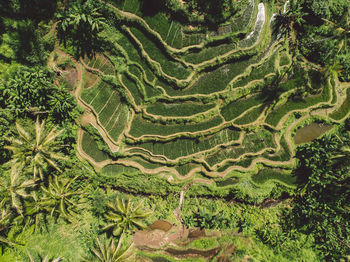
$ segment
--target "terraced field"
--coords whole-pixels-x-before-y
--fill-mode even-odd
[[[273,31],[274,19],[273,8],[257,1],[247,1],[245,7],[228,23],[209,33],[204,34],[169,19],[163,13],[152,17],[142,17],[138,1],[125,0],[121,5],[107,5],[113,15],[118,18],[114,29],[106,32],[106,38],[113,47],[109,53],[98,54],[95,58],[80,60],[83,75],[76,96],[90,115],[86,119],[96,130],[106,145],[93,141],[94,137],[87,134],[86,125],[81,132],[78,147],[82,156],[87,159],[103,174],[118,175],[129,172],[156,175],[172,183],[185,180],[210,184],[214,187],[263,188],[272,189],[271,184],[278,183],[293,187],[293,178],[290,171],[295,165],[293,157],[295,149],[292,137],[296,129],[315,120],[336,124],[347,115],[348,99],[345,95],[347,87],[323,78],[307,63],[299,70],[291,70],[293,59],[286,38]]]

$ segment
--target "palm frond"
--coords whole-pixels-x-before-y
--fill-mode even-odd
[[[27,142],[28,142],[32,139],[31,138],[30,134],[26,131],[24,129],[17,121],[15,124],[16,126],[16,130],[17,128],[18,133],[20,136],[21,137]]]
[[[61,131],[56,132],[56,128],[55,126],[45,138],[42,143],[44,145],[48,145],[52,142],[59,136],[64,132],[64,129],[60,130]]]

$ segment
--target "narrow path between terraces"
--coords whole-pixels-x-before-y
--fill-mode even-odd
[[[175,175],[180,180],[193,180],[190,184],[194,182],[207,183],[212,183],[214,180],[202,179],[194,179],[194,175],[198,172],[202,172],[211,177],[223,177],[233,170],[245,172],[253,169],[257,163],[264,163],[268,165],[275,166],[283,163],[284,166],[291,165],[295,162],[293,158],[294,144],[292,140],[291,133],[300,122],[314,115],[318,115],[323,116],[327,115],[329,109],[321,108],[317,107],[329,104],[330,101],[320,103],[311,107],[306,108],[303,110],[294,110],[296,111],[306,113],[303,117],[292,123],[285,129],[284,128],[285,122],[294,111],[290,112],[283,117],[278,125],[277,129],[284,130],[284,135],[289,149],[291,153],[291,158],[287,161],[275,161],[267,159],[261,156],[269,147],[254,154],[250,152],[240,155],[239,159],[248,156],[256,156],[249,167],[234,166],[237,159],[227,159],[226,162],[232,162],[232,166],[223,172],[217,172],[213,170],[207,171],[202,167],[192,169],[187,175],[183,176],[174,169],[165,166],[154,169],[148,169],[141,165],[132,161],[123,158],[114,161],[110,159],[100,162],[96,162],[93,158],[85,153],[82,147],[83,130],[80,129],[78,135],[78,152],[83,158],[87,159],[99,170],[105,166],[111,164],[121,164],[125,166],[132,166],[138,168],[141,172],[149,174],[158,174],[161,172],[169,174],[168,179],[170,183]],[[95,127],[112,152],[118,151],[119,147],[116,142],[112,140],[106,130],[99,122],[98,117],[92,108],[81,99],[80,96],[83,84],[83,73],[84,67],[88,70],[94,71],[100,74],[104,74],[101,70],[90,67],[82,61],[77,61],[70,55],[65,53],[57,47],[57,52],[62,56],[68,57],[74,64],[77,71],[77,80],[74,95],[79,105],[85,109],[85,112],[79,121],[82,127],[90,124]],[[336,87],[338,92],[336,103],[332,106],[333,111],[340,106],[343,98],[339,93],[339,83],[337,82]],[[147,23],[135,15],[118,9],[122,16],[141,20],[148,27]],[[188,188],[185,187],[181,192],[180,197],[180,206],[173,212],[181,213],[182,206],[185,192]],[[205,133],[216,130],[225,124],[235,126],[233,123],[225,123],[208,129],[204,131]],[[163,136],[161,138],[171,138],[179,135],[179,133]],[[259,118],[252,123],[243,126],[248,127],[262,120]],[[55,31],[56,22],[48,34],[52,35]],[[163,41],[162,43],[168,48],[172,48]],[[247,68],[253,68],[252,64]],[[223,145],[217,145],[216,147],[221,147]],[[195,154],[202,154],[201,151]],[[56,65],[51,62],[51,66]],[[236,128],[244,127],[241,125]],[[180,51],[175,49],[171,51]],[[203,134],[203,131],[197,133]],[[156,135],[152,137],[161,137]],[[152,30],[155,35],[157,33]],[[111,5],[115,10],[115,7]]]
[[[181,215],[184,202],[185,196],[186,191],[188,190],[193,183],[193,182],[190,183],[184,186],[180,193],[179,204],[179,206],[174,210],[174,214],[176,218],[180,223],[181,227],[181,234],[184,235],[185,233],[186,227],[183,222]]]
[[[113,152],[115,152],[119,150],[119,146],[116,145],[110,138],[106,132],[100,125],[97,120],[97,118],[93,113],[90,107],[80,99],[80,95],[83,84],[83,77],[82,79],[83,71],[82,66],[75,58],[68,54],[63,52],[58,46],[57,51],[61,56],[63,56],[68,57],[74,64],[75,67],[77,71],[77,81],[75,90],[73,94],[74,95],[79,106],[83,107],[85,109],[85,113],[84,114],[79,121],[86,125],[89,124],[93,125],[98,131],[104,140],[111,150]],[[78,141],[78,144],[81,144],[81,141]],[[81,136],[80,138],[77,139],[81,139]]]

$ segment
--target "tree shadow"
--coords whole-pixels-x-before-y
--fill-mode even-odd
[[[148,16],[153,16],[157,14],[159,12],[165,11],[165,1],[153,0],[144,0],[140,1],[141,8],[140,8],[143,15]]]

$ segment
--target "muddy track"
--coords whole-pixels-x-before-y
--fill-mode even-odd
[[[179,204],[179,205],[173,212],[176,218],[179,222],[181,226],[182,235],[186,234],[185,233],[186,228],[185,224],[184,224],[181,216],[182,212],[183,204],[184,206],[185,195],[186,191],[190,188],[193,183],[193,182],[190,183],[184,186],[180,193]]]

